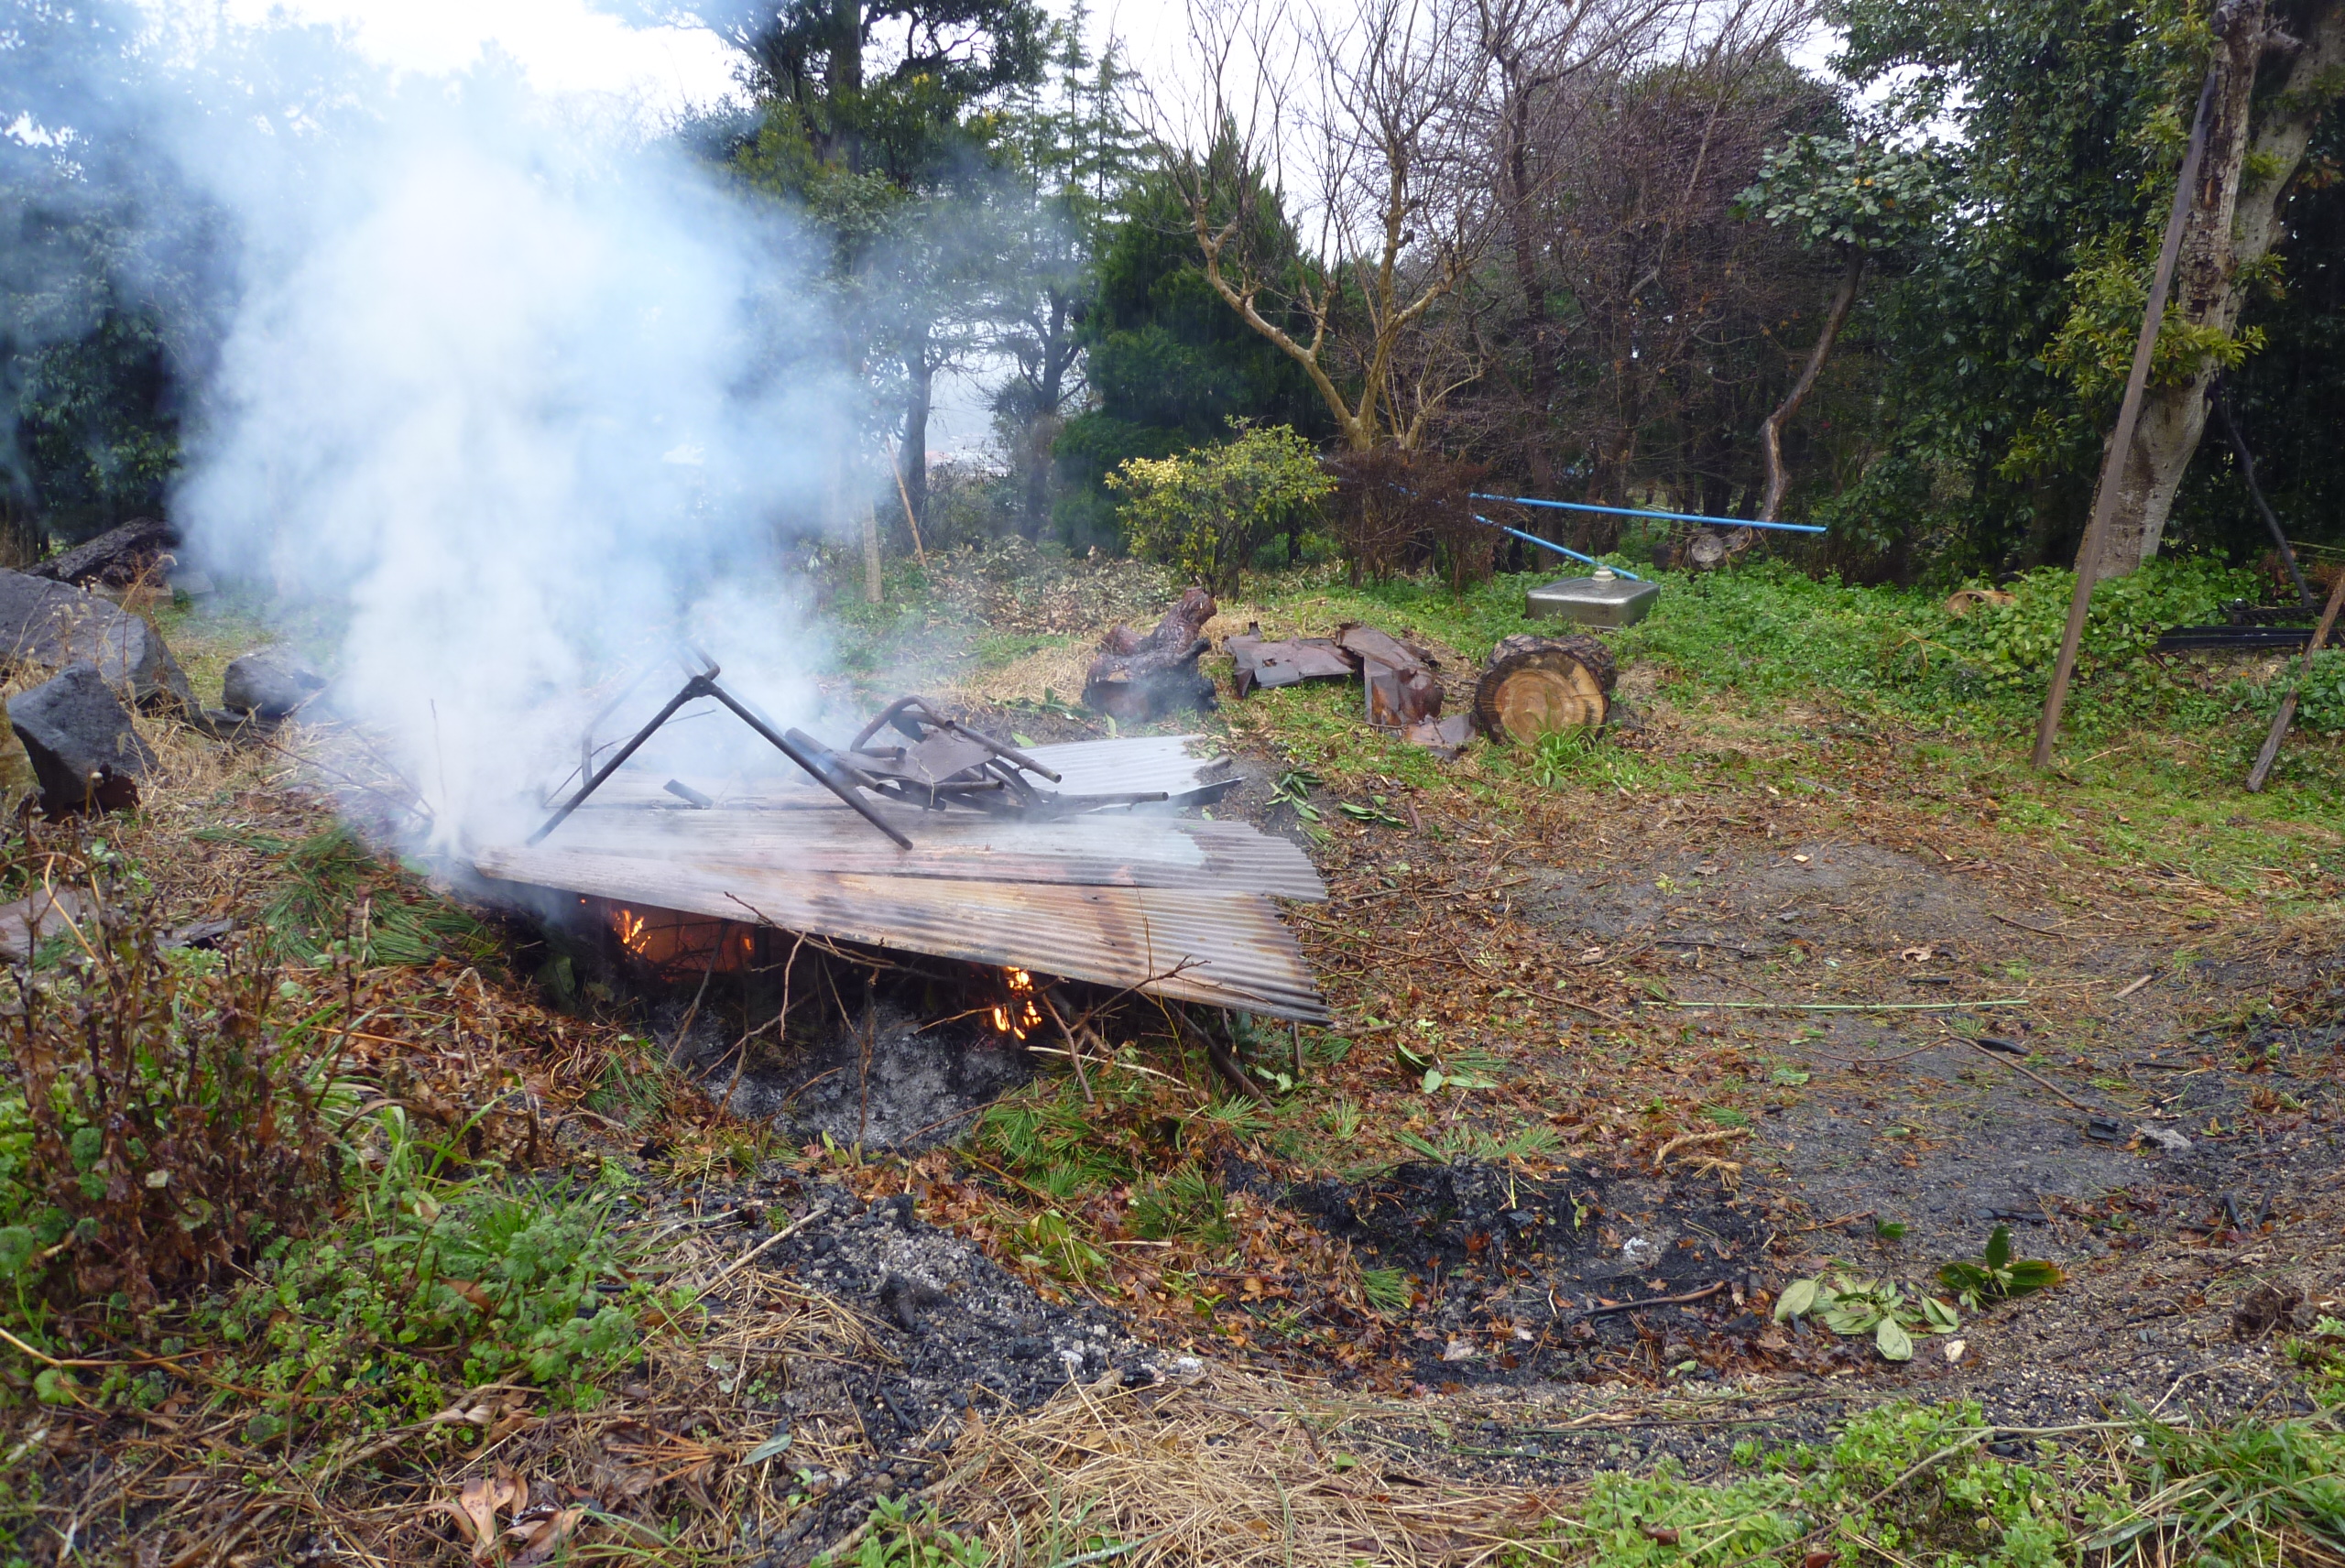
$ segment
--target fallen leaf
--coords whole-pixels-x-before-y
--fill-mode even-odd
[[[466,1279],[443,1279],[441,1282],[464,1298],[467,1301],[485,1313],[493,1312],[495,1306],[494,1301],[477,1282]]]
[[[1445,1347],[1441,1357],[1444,1362],[1458,1362],[1472,1359],[1477,1353],[1472,1346],[1461,1341],[1453,1340]]]
[[[443,1499],[434,1506],[468,1529],[473,1560],[476,1563],[486,1563],[495,1552],[499,1533],[498,1512],[526,1502],[528,1485],[508,1473],[493,1475],[475,1476],[464,1484],[455,1500]]]
[[[1645,1525],[1642,1532],[1648,1538],[1661,1544],[1676,1545],[1680,1539],[1680,1530],[1671,1526]]]
[[[1901,954],[1902,959],[1910,962],[1925,962],[1934,956],[1934,951],[1932,947],[1925,945],[1905,948]]]
[[[518,1523],[507,1531],[508,1537],[523,1541],[524,1549],[513,1561],[517,1568],[523,1568],[547,1561],[574,1534],[592,1510],[586,1505],[573,1505],[523,1524]]]

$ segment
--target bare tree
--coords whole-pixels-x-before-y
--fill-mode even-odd
[[[1190,13],[1203,89],[1183,127],[1159,122],[1168,170],[1188,211],[1207,282],[1241,319],[1298,364],[1325,401],[1345,444],[1355,451],[1418,445],[1450,394],[1481,375],[1483,358],[1471,334],[1436,332],[1431,314],[1467,280],[1491,241],[1495,205],[1484,169],[1490,103],[1472,14],[1460,0],[1367,0],[1344,21],[1303,20],[1259,0],[1200,1]],[[1282,211],[1285,201],[1297,199],[1315,239],[1295,256]],[[1291,165],[1306,176],[1306,189],[1291,197],[1282,177]]]
[[[1732,222],[1733,199],[1752,180],[1765,150],[1828,106],[1827,93],[1785,64],[1782,50],[1808,20],[1805,0],[1708,0],[1665,17],[1642,48],[1565,84],[1555,106],[1534,125],[1553,172],[1517,221],[1537,231],[1545,254],[1541,286],[1568,300],[1569,316],[1549,329],[1559,378],[1549,401],[1526,411],[1529,440],[1555,442],[1584,475],[1587,498],[1622,505],[1638,475],[1663,479],[1691,509],[1722,511],[1750,453],[1739,434],[1758,425],[1783,375],[1781,355],[1767,346],[1778,323],[1804,313],[1815,284],[1804,268],[1784,266],[1791,245],[1759,225]]]
[[[1695,0],[1476,0],[1477,45],[1491,75],[1491,143],[1496,209],[1513,287],[1511,331],[1506,335],[1522,376],[1530,414],[1541,419],[1554,405],[1562,338],[1553,304],[1554,270],[1539,214],[1563,167],[1558,144],[1573,134],[1577,108],[1587,98],[1565,90],[1587,75],[1624,65],[1648,48]],[[1552,443],[1534,438],[1526,443],[1525,455],[1534,489],[1552,487]]]

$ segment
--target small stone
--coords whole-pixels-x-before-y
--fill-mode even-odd
[[[327,684],[322,677],[293,654],[272,648],[242,656],[228,666],[224,678],[222,705],[231,713],[277,720],[292,714]]]

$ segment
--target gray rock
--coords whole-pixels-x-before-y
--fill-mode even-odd
[[[326,685],[324,679],[295,655],[279,648],[268,648],[242,656],[227,666],[223,683],[223,707],[234,713],[275,720],[291,714]]]
[[[9,723],[25,748],[39,783],[43,807],[52,817],[88,809],[127,809],[137,801],[136,779],[146,777],[158,764],[153,752],[136,733],[129,713],[94,664],[85,660],[71,664],[50,680],[16,695],[7,702]]]
[[[0,665],[56,670],[81,660],[93,663],[104,681],[128,689],[141,707],[191,713],[197,706],[186,677],[161,637],[145,620],[76,587],[0,569]]]

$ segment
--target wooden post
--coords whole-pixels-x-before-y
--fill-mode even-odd
[[[865,572],[865,597],[868,603],[877,604],[882,600],[882,579],[879,538],[876,508],[867,498],[856,502],[859,514]]]
[[[2307,644],[2295,681],[2279,709],[2245,785],[2249,792],[2261,792],[2296,713],[2302,683],[2309,676],[2314,657],[2325,645],[2339,618],[2340,607],[2345,607],[2345,572],[2340,572],[2317,627]]]
[[[2039,770],[2048,768],[2077,657],[2110,518],[2113,515],[2137,425],[2146,383],[2205,147],[2207,123],[2217,83],[2216,71],[2210,69],[2198,104],[2189,143],[2180,172],[2117,421],[2097,485],[2093,508],[2078,561],[2076,586],[2034,749],[2033,766]]]

